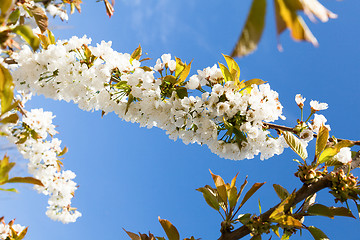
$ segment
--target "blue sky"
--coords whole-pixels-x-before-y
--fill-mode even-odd
[[[38,194],[29,187],[19,186],[20,194],[6,193],[1,195],[1,214],[23,225],[30,226],[27,239],[127,239],[121,228],[135,232],[151,232],[158,236],[165,236],[157,220],[158,216],[170,220],[178,229],[182,238],[193,236],[204,239],[218,239],[221,217],[206,204],[202,197],[195,189],[213,183],[208,169],[229,181],[239,171],[238,184],[248,175],[249,187],[256,182],[267,182],[243,208],[243,212],[258,213],[257,203],[259,198],[264,211],[279,202],[271,184],[277,183],[291,191],[302,186],[293,175],[297,168],[292,159],[297,157],[289,149],[282,155],[263,161],[258,157],[252,160],[234,161],[222,159],[211,153],[206,146],[184,144],[180,141],[173,142],[160,129],[146,129],[119,119],[114,113],[101,118],[101,112],[83,112],[74,105],[63,102],[56,102],[38,95],[26,107],[41,108],[54,112],[59,137],[69,149],[64,161],[65,168],[73,170],[77,175],[76,182],[80,185],[73,203],[84,215],[75,223],[65,225],[48,219],[45,214],[47,197]],[[317,49],[308,43],[294,43],[286,32],[280,37],[284,52],[277,51],[272,1],[269,1],[266,28],[258,50],[249,56],[237,60],[240,67],[242,79],[261,78],[270,83],[271,87],[279,93],[287,120],[276,123],[294,127],[300,112],[294,101],[295,94],[300,93],[307,98],[305,108],[311,99],[329,103],[329,109],[323,112],[332,128],[331,134],[341,138],[360,140],[359,117],[360,63],[360,23],[359,19],[360,1],[325,1],[326,6],[339,15],[337,19],[324,24],[307,22],[320,44]],[[103,4],[92,1],[84,1],[81,14],[73,14],[67,23],[52,21],[53,30],[57,38],[64,39],[85,34],[93,39],[94,44],[103,40],[113,42],[113,48],[120,52],[132,52],[140,43],[143,49],[154,61],[165,52],[189,62],[193,59],[192,72],[224,61],[221,53],[230,54],[244,23],[251,1],[215,1],[117,0],[115,7],[115,15],[110,19],[106,16]],[[332,239],[358,239],[359,220],[338,217],[334,220],[323,217],[307,218],[305,224],[318,226]],[[17,171],[26,175],[26,161],[21,159],[19,154],[13,153],[14,159],[20,162]],[[319,202],[330,205],[334,202],[325,189],[319,196]],[[305,231],[302,238],[298,234],[292,239],[312,239]],[[315,152],[312,146],[308,153]]]

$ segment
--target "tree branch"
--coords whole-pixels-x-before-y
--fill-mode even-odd
[[[268,128],[277,130],[288,131],[294,133],[296,133],[293,128],[279,125],[270,123],[265,123],[264,121],[263,125]],[[353,144],[355,145],[359,145],[360,147],[360,141],[354,141],[350,140],[355,143]],[[333,142],[334,140],[333,138],[329,138],[328,140],[329,142]],[[338,141],[343,141],[347,139],[343,139],[337,138]],[[314,137],[317,138],[317,134],[313,134]]]
[[[304,184],[295,194],[295,198],[292,206],[288,206],[288,208],[284,210],[287,211],[292,207],[298,203],[306,199],[306,198],[323,189],[331,186],[330,176],[331,172],[325,176],[315,183],[311,184]],[[222,233],[222,234],[218,240],[237,240],[242,238],[246,236],[252,232],[245,225],[235,230],[230,232],[226,232]],[[337,172],[341,170],[345,172],[349,171],[349,166],[351,170],[360,166],[360,150],[352,161],[350,166],[348,165],[344,165],[334,170],[333,172]],[[271,214],[279,205],[280,203],[278,204],[259,216],[263,221],[268,221]]]

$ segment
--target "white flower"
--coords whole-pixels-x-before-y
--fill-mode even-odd
[[[337,153],[334,157],[334,159],[338,161],[344,163],[342,164],[346,164],[352,160],[351,157],[351,149],[348,147],[344,147],[340,149],[339,153]]]
[[[176,70],[176,61],[175,60],[171,60],[168,62],[168,66],[170,70],[171,72],[172,70],[172,72]]]
[[[171,59],[171,54],[163,54],[161,57],[162,62],[165,64],[169,63],[169,62]]]
[[[156,65],[154,66],[154,70],[158,71],[162,71],[164,67],[164,65],[159,58],[158,60],[157,58]]]
[[[299,137],[306,142],[308,142],[312,140],[313,138],[313,133],[312,131],[308,129],[304,129],[300,134]]]
[[[318,133],[321,126],[322,125],[323,125],[330,130],[331,130],[330,125],[326,125],[324,124],[328,121],[327,120],[323,115],[319,114],[314,114],[314,119],[312,120],[312,124],[308,123],[309,128],[316,133]]]
[[[302,94],[298,94],[295,96],[295,100],[297,104],[300,108],[303,108],[304,104],[304,100],[305,102],[306,98],[304,98],[300,95]]]
[[[319,103],[318,101],[312,100],[311,100],[310,104],[311,108],[313,111],[317,111],[324,110],[328,108],[328,104],[326,103]]]
[[[195,89],[199,87],[200,81],[197,75],[193,75],[193,77],[192,75],[186,85],[187,88],[190,89]]]

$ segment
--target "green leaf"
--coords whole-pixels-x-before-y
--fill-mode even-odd
[[[211,170],[209,170],[212,176],[214,182],[217,189],[218,194],[224,203],[226,207],[227,204],[227,192],[224,180],[218,175],[216,175],[211,172]]]
[[[286,131],[284,131],[282,132],[285,140],[292,150],[297,154],[304,160],[308,157],[308,154],[306,149],[302,143],[295,135],[290,132]]]
[[[23,38],[32,48],[35,52],[39,47],[40,45],[40,41],[39,38],[35,36],[32,30],[29,26],[25,25],[19,25],[13,29],[13,32],[17,34]]]
[[[333,215],[335,216],[339,216],[350,217],[355,218],[354,216],[348,208],[344,207],[330,207],[330,209]]]
[[[176,92],[179,98],[182,99],[186,97],[188,97],[188,95],[187,88],[183,87],[177,87],[176,90]]]
[[[291,193],[286,199],[282,201],[279,205],[271,214],[269,218],[275,220],[285,215],[285,210],[289,208],[292,204],[295,198],[295,192]]]
[[[228,198],[230,207],[232,209],[236,206],[238,199],[238,194],[236,186],[232,186],[234,187],[230,187],[227,191]]]
[[[5,184],[8,180],[8,175],[10,171],[15,165],[15,163],[13,162],[9,162],[9,157],[5,155],[1,161],[0,159],[0,185]]]
[[[163,219],[162,218],[161,220],[159,216],[159,221],[166,234],[169,239],[170,240],[180,240],[180,236],[175,226],[173,226],[171,222],[167,220]]]
[[[279,229],[279,225],[271,225],[270,227],[275,234],[280,238]]]
[[[233,79],[231,74],[230,73],[229,69],[224,65],[220,63],[217,64],[219,64],[219,68],[221,69],[223,77],[224,77],[225,82],[232,81],[234,81],[234,79]]]
[[[15,124],[19,120],[19,116],[15,113],[13,114],[12,114],[9,116],[1,120],[0,123],[4,124],[11,123]]]
[[[132,240],[140,240],[140,238],[137,234],[127,231],[123,228],[123,229],[131,239]]]
[[[0,191],[8,191],[18,193],[18,191],[14,188],[7,189],[1,188],[0,187]]]
[[[312,215],[325,216],[333,219],[334,217],[333,213],[332,212],[329,207],[325,206],[321,204],[315,204],[311,206],[310,206],[307,211],[308,214]]]
[[[33,15],[37,25],[42,33],[44,33],[48,28],[48,19],[46,15],[46,14],[42,8],[35,5],[36,6],[34,6],[30,8],[29,9],[32,15]]]
[[[302,228],[302,223],[300,221],[289,215],[283,215],[275,219],[271,219],[271,221],[278,223],[284,226],[289,227]]]
[[[167,75],[164,77],[164,81],[169,82],[167,83],[175,84],[176,83],[176,79],[175,76],[171,75]]]
[[[240,75],[240,69],[236,61],[231,57],[227,55],[223,54],[222,54],[224,57],[227,63],[229,71],[232,76],[232,77],[236,82],[239,79]]]
[[[319,133],[316,140],[316,147],[315,154],[317,158],[318,158],[321,153],[325,148],[328,141],[329,135],[329,129],[323,125],[322,124],[319,130]]]
[[[185,67],[181,73],[179,74],[178,79],[176,83],[176,85],[181,85],[186,79],[190,72],[192,60],[189,64],[185,64]]]
[[[37,185],[42,186],[44,186],[41,181],[32,177],[14,177],[12,178],[8,180],[7,179],[7,183],[25,183]]]
[[[209,206],[218,211],[219,211],[220,207],[219,202],[216,196],[217,195],[216,190],[213,189],[209,186],[207,185],[204,187],[196,189],[198,191],[203,193],[203,196],[205,200],[208,204]]]
[[[284,231],[283,236],[282,234],[281,240],[286,240],[290,239],[291,235],[292,237],[292,232],[290,231]]]
[[[236,220],[240,221],[243,225],[244,225],[248,224],[251,219],[251,214],[249,213],[245,213],[247,214],[240,214]]]
[[[354,201],[356,205],[358,213],[359,219],[360,217],[360,205],[355,201]]]
[[[319,164],[324,163],[325,163],[333,157],[344,147],[352,147],[354,144],[354,142],[349,140],[343,140],[339,142],[335,145],[336,146],[325,148],[325,149],[320,155],[318,161]]]
[[[251,8],[244,27],[235,47],[231,54],[232,57],[241,57],[251,53],[256,49],[259,42],[261,38],[265,24],[266,6],[266,0],[253,0]]]
[[[7,69],[2,65],[0,63],[0,91],[1,109],[1,113],[4,113],[10,110],[12,103],[14,94],[13,93],[14,89],[14,85],[12,77],[8,69]]]
[[[47,30],[48,37],[49,39],[51,44],[55,44],[56,42],[54,34],[48,29]]]
[[[266,183],[264,182],[262,183],[255,183],[245,195],[241,203],[240,204],[239,209],[243,206],[250,197],[261,187]]]
[[[131,55],[130,62],[131,64],[134,59],[139,60],[142,54],[142,49],[139,43],[139,46],[135,49],[133,53]]]
[[[273,184],[273,187],[275,191],[278,196],[282,201],[286,199],[290,194],[289,193],[286,189],[281,186],[277,184]]]
[[[313,226],[309,226],[308,228],[307,226],[307,229],[311,234],[315,240],[329,240],[329,238],[319,229]]]
[[[12,11],[12,12],[9,17],[8,20],[9,23],[15,24],[18,20],[20,16],[20,10],[18,7],[16,10]]]

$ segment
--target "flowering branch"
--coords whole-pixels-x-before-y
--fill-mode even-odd
[[[337,173],[341,171],[348,172],[360,166],[360,150],[353,159],[350,165],[344,165],[336,169],[332,172],[323,177],[315,183],[307,184],[305,183],[299,190],[295,192],[295,196],[293,202],[285,207],[284,212],[288,211],[289,209],[293,207],[298,203],[304,200],[310,196],[316,193],[325,188],[330,188],[332,183],[331,179],[334,173]],[[222,234],[218,240],[237,240],[242,238],[246,236],[251,233],[251,230],[245,225],[233,231],[222,232]],[[262,222],[268,221],[271,215],[277,208],[280,204],[280,203],[270,209],[259,216]]]

